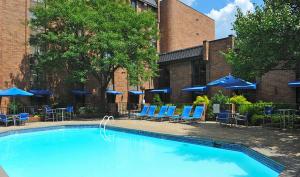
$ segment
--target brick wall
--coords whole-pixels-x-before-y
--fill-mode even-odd
[[[222,39],[211,41],[209,41],[207,45],[204,45],[204,54],[208,52],[208,57],[206,56],[204,57],[208,58],[207,69],[207,79],[206,79],[208,83],[215,80],[232,73],[230,65],[226,62],[224,57],[221,52],[225,52],[229,49],[233,47],[233,37],[230,36],[230,37]],[[230,92],[219,87],[211,87],[209,90],[209,94],[210,96],[216,93],[219,89],[223,90],[225,94],[230,94]]]
[[[204,40],[215,40],[215,24],[214,20],[184,4],[177,0],[162,0],[160,7],[160,37],[161,35],[160,49],[161,53],[163,53],[185,48],[192,47],[197,45],[201,45]]]
[[[29,30],[25,23],[27,19],[28,9],[30,5],[30,0],[1,0],[0,3],[0,89],[5,89],[14,85],[15,84],[19,87],[25,87],[26,83],[23,80],[23,75],[21,71],[21,64],[24,64],[26,61],[25,57],[28,51],[28,46],[27,46]],[[2,101],[2,106],[8,105],[8,99],[3,97]]]
[[[257,97],[259,100],[270,101],[277,103],[290,103],[295,104],[296,102],[296,89],[288,86],[288,82],[290,81],[294,81],[296,79],[295,76],[295,72],[293,71],[282,71],[279,70],[275,71],[271,71],[267,73],[261,78],[261,82],[259,82],[258,88],[256,92],[257,93]]]
[[[188,103],[192,101],[191,95],[190,93],[182,92],[182,89],[188,87],[190,87],[192,83],[192,71],[191,62],[189,61],[185,62],[183,62],[173,63],[169,65],[170,75],[170,86],[172,90],[171,96],[171,100],[170,101],[174,103]]]

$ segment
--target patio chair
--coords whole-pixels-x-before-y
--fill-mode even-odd
[[[229,111],[223,111],[219,113],[218,112],[216,119],[216,121],[220,123],[220,124],[224,123],[222,124],[230,124],[231,122],[231,115]]]
[[[239,122],[243,122],[244,124],[244,125],[248,126],[249,122],[249,113],[244,114],[246,115],[238,114],[238,113],[234,116],[234,120],[236,125],[237,126]]]
[[[175,115],[171,117],[170,116],[170,121],[175,121],[175,120],[179,121],[181,119],[185,119],[189,117],[192,109],[192,106],[184,106],[183,110],[181,115]]]
[[[200,120],[203,116],[204,112],[204,106],[196,106],[195,110],[194,111],[193,116],[189,117],[191,116],[183,118],[183,120],[188,121],[196,120]]]
[[[25,125],[25,122],[29,120],[29,113],[20,113],[18,116],[18,120],[20,125],[23,125],[21,124]]]
[[[9,123],[13,122],[15,121],[11,118],[7,117],[8,116],[4,114],[0,114],[0,122],[4,123],[6,127],[7,127]]]
[[[148,117],[149,118],[154,116],[155,114],[155,113],[157,106],[155,105],[151,105],[149,108],[147,115],[143,117]]]
[[[74,116],[74,107],[72,106],[67,106],[66,111],[66,117],[69,117],[70,121]]]
[[[264,109],[264,116],[262,124],[265,125],[268,123],[271,125],[272,125],[272,119],[273,107],[269,106],[265,106]]]
[[[49,120],[53,120],[53,122],[56,118],[56,113],[51,107],[47,106],[45,106],[45,121]]]
[[[148,105],[144,105],[140,113],[133,114],[138,118],[140,118],[146,116],[150,106]]]
[[[168,106],[162,106],[160,109],[159,113],[151,117],[152,121],[154,119],[159,119],[165,116],[168,109]]]

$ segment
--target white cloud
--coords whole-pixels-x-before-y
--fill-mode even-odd
[[[192,6],[192,4],[197,0],[181,0],[182,2],[190,6]]]
[[[253,11],[254,10],[254,6],[251,0],[234,0],[234,2],[228,3],[226,6],[219,10],[212,9],[207,15],[215,20],[216,24],[216,35],[217,39],[220,38],[222,38],[234,33],[234,32],[232,29],[232,25],[235,20],[235,17],[238,6],[242,11],[244,13],[245,13],[249,11]]]

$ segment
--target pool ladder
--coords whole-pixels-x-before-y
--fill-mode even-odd
[[[111,120],[114,120],[114,117],[112,116],[105,115],[107,116],[104,116],[99,125],[100,131],[100,133],[104,140],[110,141],[111,140],[110,138],[106,133],[106,127],[107,123]]]
[[[114,120],[114,116],[111,116],[105,115],[101,121],[99,127],[102,128],[102,126],[105,131],[106,127],[107,123],[111,120]]]

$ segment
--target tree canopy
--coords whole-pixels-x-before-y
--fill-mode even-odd
[[[237,18],[233,25],[233,28],[236,32],[235,49],[228,52],[225,56],[228,61],[232,66],[234,73],[246,79],[254,79],[261,76],[267,72],[274,70],[286,70],[295,69],[296,63],[300,61],[300,47],[299,43],[300,39],[300,2],[296,0],[266,0],[263,7],[256,6],[255,11],[251,13],[243,14],[239,9],[237,13]]]
[[[101,89],[105,90],[112,78],[115,71],[120,68],[124,69],[127,71],[130,84],[137,85],[147,80],[156,75],[158,57],[155,44],[157,37],[157,22],[154,12],[146,11],[138,13],[130,7],[130,4],[119,2],[127,2],[127,0],[118,0],[114,1],[108,0],[48,0],[34,6],[31,10],[33,17],[30,23],[31,27],[34,32],[31,38],[30,42],[32,46],[36,46],[39,50],[34,56],[37,60],[36,68],[40,71],[51,73],[65,71],[66,77],[69,81],[80,83],[85,83],[90,76],[95,77],[99,82]]]

